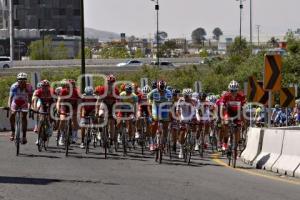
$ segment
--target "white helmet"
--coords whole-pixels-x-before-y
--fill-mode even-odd
[[[28,76],[26,73],[22,72],[17,75],[17,80],[27,80]]]
[[[297,105],[300,104],[300,99],[297,99],[295,102]]]
[[[218,100],[217,99],[215,95],[211,95],[207,97],[207,101],[212,102],[210,103],[214,103]]]
[[[94,94],[94,90],[93,87],[89,86],[87,86],[84,91],[85,93],[85,95],[90,96],[92,96]]]
[[[150,86],[146,85],[142,88],[142,93],[145,94],[146,94],[150,93],[151,89]]]
[[[228,88],[228,90],[233,91],[238,91],[239,89],[239,83],[237,81],[233,80],[229,83]]]
[[[183,89],[183,93],[182,91],[183,96],[192,96],[193,91],[192,90],[191,88],[187,88]]]
[[[199,99],[199,93],[195,92],[193,93],[192,94],[192,98],[195,99]]]

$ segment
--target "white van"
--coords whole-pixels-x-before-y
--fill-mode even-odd
[[[3,69],[12,67],[11,66],[11,64],[10,57],[0,56],[0,70],[2,68]]]

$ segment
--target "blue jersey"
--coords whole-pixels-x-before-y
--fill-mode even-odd
[[[162,93],[160,93],[158,89],[153,89],[148,95],[148,100],[149,102],[152,106],[152,116],[154,119],[155,120],[168,120],[169,118],[169,114],[173,99],[172,93],[170,90],[166,90]]]

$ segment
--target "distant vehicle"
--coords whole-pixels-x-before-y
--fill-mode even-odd
[[[129,61],[122,63],[117,64],[117,67],[121,67],[132,66],[137,66],[135,67],[143,66],[143,62],[142,62],[138,60],[129,60]]]
[[[277,55],[286,56],[288,54],[286,50],[281,48],[276,48],[272,49],[268,49],[267,51],[267,54],[270,54],[275,55],[273,54]]]
[[[172,67],[176,66],[172,63],[168,61],[160,61],[159,64],[160,62],[160,66],[168,66]],[[153,61],[149,64],[152,65],[156,65],[157,67],[158,63],[157,61]]]
[[[0,56],[0,68],[5,69],[6,68],[10,68],[12,65],[11,60],[10,62],[10,57],[2,56]]]
[[[200,63],[201,64],[211,64],[213,62],[221,61],[224,59],[222,57],[216,56],[214,57],[207,57],[201,60]]]

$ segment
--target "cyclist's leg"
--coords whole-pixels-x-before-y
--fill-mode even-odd
[[[77,142],[78,136],[78,132],[79,126],[77,116],[78,109],[76,108],[73,109],[72,118],[72,142],[75,143]]]
[[[150,134],[149,140],[150,146],[150,151],[156,150],[155,149],[156,144],[154,144],[154,140],[155,142],[154,138],[156,137],[156,133],[158,129],[158,121],[154,119],[153,120],[151,125]]]
[[[11,127],[11,133],[12,131],[11,135],[10,140],[13,141],[15,137],[15,124],[16,112],[12,110],[9,118]]]
[[[185,139],[186,129],[184,125],[180,125],[179,136],[178,140],[179,144],[179,154],[178,156],[180,159],[183,158],[183,148],[185,141]]]

